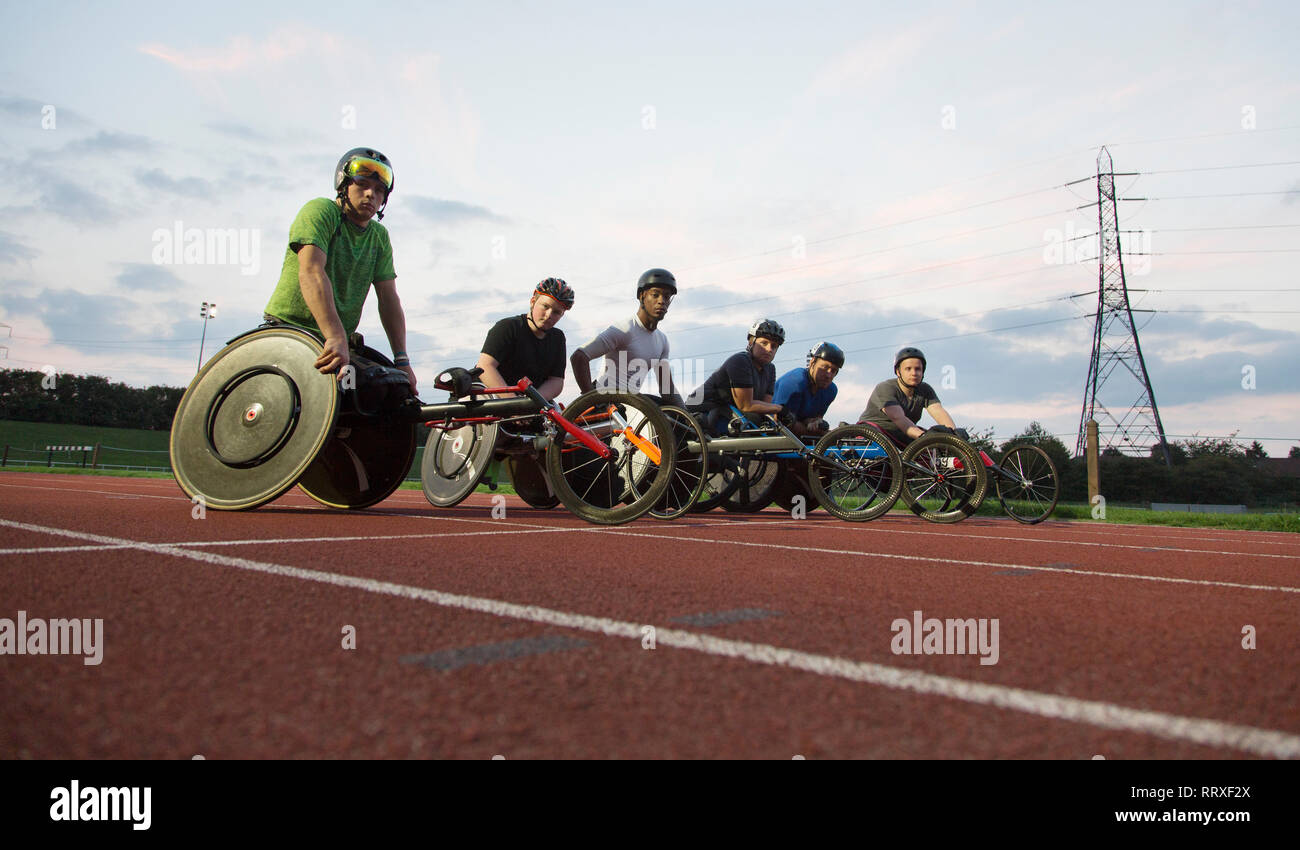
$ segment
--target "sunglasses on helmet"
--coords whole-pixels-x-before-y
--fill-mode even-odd
[[[373,159],[362,157],[355,157],[349,161],[345,167],[345,172],[350,178],[365,177],[372,177],[382,182],[387,189],[391,189],[393,182],[393,172],[390,166]]]

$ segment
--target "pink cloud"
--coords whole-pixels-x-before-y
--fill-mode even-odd
[[[141,45],[138,51],[154,57],[182,70],[211,73],[230,73],[277,65],[304,53],[318,53],[331,54],[337,52],[340,43],[338,37],[329,33],[295,27],[281,27],[259,42],[246,35],[235,36],[223,47],[198,47],[186,50],[159,44]]]

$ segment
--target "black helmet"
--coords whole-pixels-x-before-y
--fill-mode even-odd
[[[785,330],[780,324],[773,320],[769,319],[758,319],[751,326],[748,333],[748,337],[768,337],[775,340],[780,344],[783,344],[785,340]]]
[[[572,308],[575,302],[575,292],[564,280],[557,278],[546,278],[538,283],[532,295],[546,295],[563,304],[567,310]]]
[[[341,157],[336,167],[334,181],[336,193],[344,187],[345,181],[364,173],[371,174],[385,184],[387,195],[391,195],[395,185],[395,178],[390,160],[382,153],[370,148],[355,148],[350,150]]]
[[[832,364],[838,369],[842,369],[845,362],[845,356],[843,350],[838,346],[832,343],[824,341],[809,352],[809,359],[823,359]]]
[[[897,371],[901,362],[907,359],[914,358],[920,359],[924,370],[927,364],[925,356],[919,349],[912,347],[904,347],[897,352],[894,363],[894,370]]]
[[[672,273],[662,268],[653,268],[646,271],[639,277],[637,288],[637,294],[638,300],[646,289],[657,286],[670,290],[674,296],[677,292],[676,280]]]

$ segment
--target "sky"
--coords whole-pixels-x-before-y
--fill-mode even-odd
[[[0,367],[98,374],[134,385],[185,385],[226,340],[255,326],[280,273],[290,221],[307,199],[332,196],[333,165],[349,147],[374,146],[392,160],[397,182],[386,213],[409,330],[408,346],[427,401],[439,369],[472,364],[493,321],[522,311],[537,280],[558,275],[575,287],[578,303],[560,324],[571,350],[635,312],[635,279],[650,266],[673,270],[681,288],[664,323],[679,384],[691,389],[743,344],[752,320],[773,317],[788,329],[777,373],[803,366],[807,350],[828,339],[848,352],[830,421],[854,421],[904,345],[926,351],[929,381],[959,424],[1010,438],[1035,420],[1073,449],[1084,399],[1098,295],[1096,178],[1101,146],[1113,157],[1126,276],[1144,358],[1166,434],[1258,438],[1273,457],[1300,443],[1300,288],[1294,268],[1300,252],[1300,7],[1283,2],[1034,4],[1024,3],[419,3],[365,7],[328,3],[50,3],[8,9],[13,39],[0,62],[0,155],[9,178],[0,225]],[[1126,410],[1142,389],[1122,368],[1105,385],[1107,407]],[[359,328],[387,351],[372,297]],[[184,251],[190,230],[213,240]],[[219,305],[205,332],[200,303]]]

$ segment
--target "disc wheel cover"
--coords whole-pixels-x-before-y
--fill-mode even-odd
[[[201,500],[206,507],[222,510],[252,509],[272,501],[294,485],[331,438],[340,405],[335,375],[319,373],[314,364],[322,350],[322,344],[307,332],[281,327],[259,329],[238,337],[214,356],[189,385],[174,416],[169,444],[173,474],[179,486],[192,499]]]

